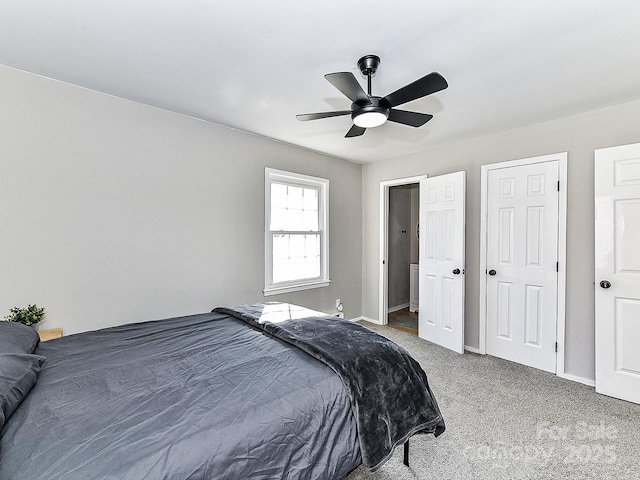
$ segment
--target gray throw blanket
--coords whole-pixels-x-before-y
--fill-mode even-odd
[[[235,307],[218,307],[213,311],[230,315],[298,348],[330,367],[339,375],[350,397],[358,431],[363,464],[369,472],[376,471],[390,458],[396,446],[403,443],[416,433],[433,433],[437,438],[446,428],[436,401],[429,387],[426,375],[418,363],[401,347],[382,336],[358,324],[293,305],[282,303],[265,302]]]

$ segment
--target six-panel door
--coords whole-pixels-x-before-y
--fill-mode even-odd
[[[419,336],[432,342],[460,353],[464,353],[464,299],[465,205],[466,172],[462,171],[425,179],[420,182],[420,208],[419,273]]]
[[[487,194],[487,354],[555,373],[556,369],[556,356],[555,351],[557,315],[558,183],[558,162],[552,161],[490,170],[488,175]]]
[[[640,143],[597,150],[595,154],[595,295],[596,357],[596,391],[601,393],[640,404]]]

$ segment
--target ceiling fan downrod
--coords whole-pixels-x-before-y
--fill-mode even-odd
[[[370,97],[372,94],[372,76],[375,74],[380,63],[380,58],[375,55],[366,55],[358,60],[358,67],[363,75],[367,77],[368,92],[367,92]]]

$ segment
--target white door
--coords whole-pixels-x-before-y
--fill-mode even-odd
[[[464,296],[465,240],[465,204],[466,172],[462,171],[421,180],[420,187],[419,294],[419,322],[418,331],[420,337],[459,353],[464,352]]]
[[[558,163],[554,161],[489,170],[487,181],[487,284],[487,335],[486,350],[488,354],[554,373],[556,368],[558,226]]]
[[[595,150],[595,265],[596,391],[600,393],[640,404],[640,144]]]

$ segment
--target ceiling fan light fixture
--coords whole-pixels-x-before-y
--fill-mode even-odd
[[[353,112],[352,117],[353,123],[357,126],[363,128],[373,128],[384,124],[387,120],[389,112],[388,110],[380,107],[375,107],[363,112]]]

